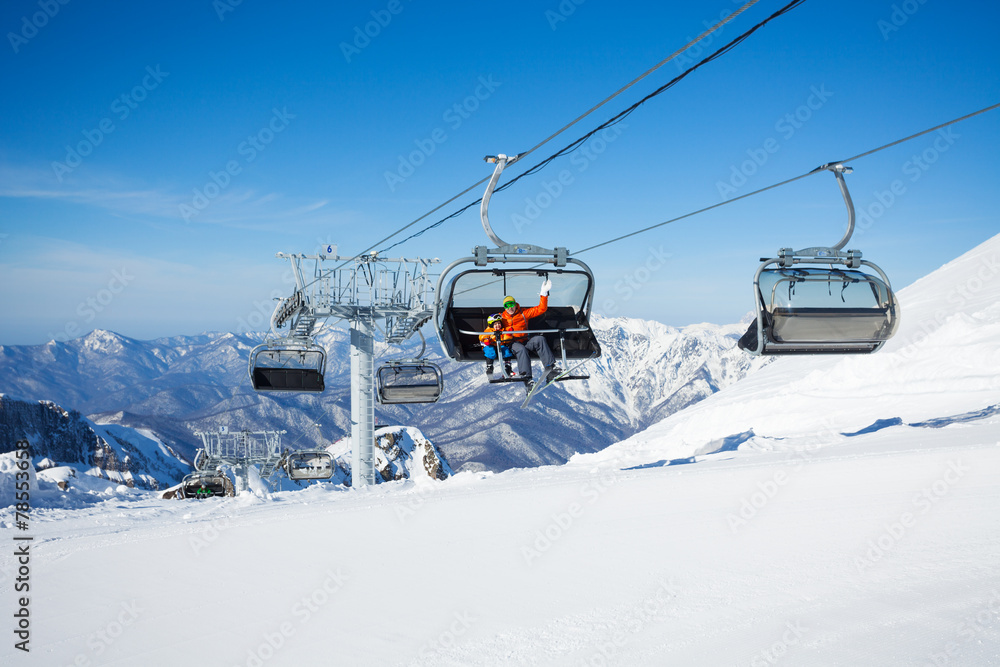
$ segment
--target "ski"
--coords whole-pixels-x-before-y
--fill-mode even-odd
[[[594,354],[587,358],[582,360],[570,367],[564,370],[554,377],[543,382],[537,383],[528,394],[521,405],[521,408],[525,408],[532,399],[554,383],[562,380],[579,379],[588,379],[589,375],[577,376],[572,376],[571,373],[584,364],[595,358],[598,354]]]

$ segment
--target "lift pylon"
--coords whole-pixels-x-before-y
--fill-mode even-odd
[[[388,344],[397,344],[405,341],[429,321],[433,313],[433,295],[436,276],[430,275],[429,269],[438,259],[381,258],[374,252],[352,257],[339,257],[336,246],[328,245],[323,252],[313,255],[278,253],[277,257],[290,261],[296,286],[291,296],[279,300],[271,319],[271,336],[266,344],[265,351],[299,350],[305,345],[315,345],[321,323],[330,318],[347,320],[350,326],[352,455],[352,484],[358,486],[375,483],[374,416],[375,386],[373,364],[375,332],[380,330]],[[321,376],[304,390],[315,390],[315,385],[324,386]],[[251,358],[250,376],[254,377],[255,369]]]

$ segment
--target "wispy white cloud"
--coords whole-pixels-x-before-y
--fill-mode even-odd
[[[251,188],[227,188],[198,209],[193,203],[194,194],[180,193],[171,188],[153,187],[111,174],[88,176],[73,174],[66,176],[63,184],[54,184],[51,171],[29,166],[0,165],[0,197],[60,201],[103,209],[117,216],[138,216],[168,223],[218,225],[235,228],[265,230],[287,225],[290,221],[307,223],[316,221],[315,214],[329,205],[328,199],[289,198],[278,192],[261,193]],[[185,219],[183,206],[194,212]]]

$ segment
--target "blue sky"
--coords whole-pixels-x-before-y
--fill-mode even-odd
[[[0,76],[5,102],[0,109],[0,344],[34,344],[105,328],[138,338],[234,330],[287,287],[276,252],[313,252],[320,244],[337,243],[343,255],[358,252],[491,173],[482,156],[526,150],[670,54],[742,2],[639,3],[585,2],[432,3],[407,0],[281,5],[253,0],[158,3],[36,2],[8,1],[0,11]],[[490,221],[504,240],[579,249],[777,182],[1000,101],[1000,9],[995,2],[809,0],[641,107],[612,131],[493,197]],[[672,325],[736,321],[752,308],[750,284],[759,259],[783,247],[833,244],[841,237],[846,216],[833,176],[821,174],[580,256],[598,276],[595,312],[655,319]],[[1000,145],[1000,109],[954,125],[950,133],[928,135],[854,162],[848,182],[860,213],[873,213],[851,242],[902,287],[1000,231],[994,161]],[[388,253],[452,260],[487,242],[474,209]],[[509,170],[512,177],[670,80],[695,52],[659,70]],[[703,54],[736,36],[786,3],[762,0],[717,33]]]

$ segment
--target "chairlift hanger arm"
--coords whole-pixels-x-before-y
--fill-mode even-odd
[[[840,241],[830,248],[838,251],[842,250],[847,244],[852,236],[855,226],[855,208],[844,178],[842,174],[849,174],[853,172],[853,168],[847,166],[840,162],[834,162],[819,166],[817,170],[827,170],[832,172],[836,178],[848,212],[848,223],[846,232]]]
[[[507,164],[512,164],[519,159],[520,155],[516,155],[511,157],[503,154],[499,154],[495,156],[488,156],[484,157],[484,161],[495,164],[494,172],[488,183],[485,193],[482,198],[480,209],[481,219],[484,230],[491,241],[498,247],[509,245],[497,236],[492,229],[488,217],[488,208],[491,196],[496,186],[502,172]]]

